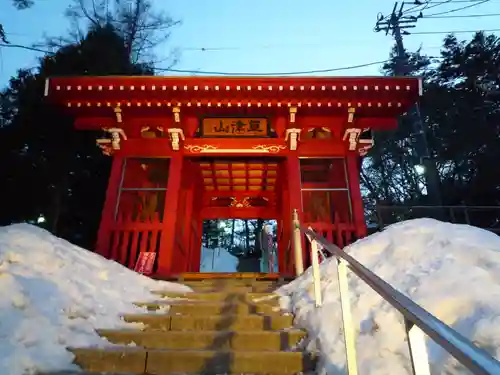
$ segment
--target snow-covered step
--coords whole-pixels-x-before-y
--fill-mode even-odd
[[[154,301],[152,302],[137,302],[136,305],[141,307],[145,307],[148,311],[167,310],[172,315],[207,315],[230,314],[238,314],[242,315],[247,314],[276,315],[281,313],[280,307],[275,305],[259,303],[260,304],[235,302],[227,303],[224,301],[208,301],[204,302],[196,301],[192,301],[176,303],[172,303],[171,301]]]
[[[274,374],[287,375],[313,371],[316,365],[316,358],[312,355],[301,352],[285,351],[225,351],[203,350],[160,350],[131,347],[115,347],[106,349],[88,348],[70,349],[75,357],[75,363],[87,371],[96,372],[167,375],[176,374],[198,374],[202,373],[219,374]]]
[[[152,349],[166,349],[170,350],[179,349],[203,350],[264,351],[270,351],[291,350],[295,349],[297,345],[306,335],[305,331],[294,329],[283,331],[262,331],[258,332],[238,331],[197,331],[195,334],[191,331],[144,331],[132,330],[98,330],[99,335],[105,338],[113,344],[124,345],[128,345],[132,343],[137,346]]]
[[[293,317],[288,315],[275,315],[271,316],[251,315],[232,315],[226,314],[221,316],[215,315],[182,315],[160,314],[150,313],[152,314],[131,314],[122,316],[125,321],[131,323],[143,323],[147,329],[181,331],[187,330],[196,331],[202,330],[207,331],[225,331],[229,330],[236,331],[272,331],[286,329],[292,327],[293,323]],[[193,340],[196,337],[194,333]]]
[[[223,300],[227,301],[230,300],[235,301],[250,302],[256,299],[266,301],[278,300],[279,296],[271,292],[254,292],[250,293],[244,292],[199,292],[177,292],[158,290],[156,290],[151,292],[159,296],[169,298],[183,298],[193,300]]]

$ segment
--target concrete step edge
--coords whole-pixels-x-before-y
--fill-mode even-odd
[[[150,349],[131,347],[120,347],[98,348],[93,347],[89,348],[67,348],[75,356],[74,363],[86,371],[119,373],[121,372],[162,374],[163,375],[178,373],[186,374],[213,373],[222,374],[234,372],[242,374],[266,373],[293,374],[308,371],[313,371],[316,366],[318,358],[314,354],[300,351],[265,351],[199,350],[172,350]]]
[[[261,297],[273,295],[280,296],[277,294],[273,291],[259,292],[252,292],[230,291],[219,291],[215,292],[206,291],[198,292],[194,291],[190,292],[177,292],[165,290],[152,290],[150,294],[159,295],[186,296],[189,295],[211,295],[216,294],[222,296],[227,296],[229,295],[237,297],[243,296],[244,297]]]
[[[112,353],[140,353],[144,352],[151,353],[169,353],[176,354],[181,353],[186,354],[190,354],[194,356],[202,354],[205,355],[211,354],[215,356],[221,354],[233,354],[240,357],[253,355],[274,356],[282,355],[283,356],[294,356],[301,355],[313,358],[317,357],[316,353],[301,351],[259,351],[255,350],[249,351],[219,350],[204,350],[182,349],[154,349],[138,347],[114,345],[115,346],[103,347],[68,347],[65,349],[73,353],[78,352]]]
[[[140,302],[134,302],[134,305],[151,310],[157,310],[163,308],[169,307],[172,311],[190,309],[196,310],[205,309],[209,310],[216,309],[226,309],[235,311],[240,309],[244,310],[246,308],[250,313],[254,313],[260,310],[272,310],[272,314],[289,314],[286,310],[282,309],[279,304],[269,304],[257,303],[250,301],[246,303],[242,302],[233,302],[229,303],[224,301],[210,300],[200,301],[202,302],[194,301],[185,301],[172,303],[171,301],[165,300],[158,300],[160,301]]]
[[[264,335],[275,336],[288,333],[295,334],[306,334],[305,330],[297,328],[292,328],[284,330],[268,331],[242,331],[226,330],[212,331],[208,330],[202,331],[173,331],[157,330],[153,329],[146,331],[138,329],[130,328],[123,328],[121,329],[96,329],[95,332],[100,335],[102,333],[117,333],[145,335],[151,333],[155,333],[167,336],[172,336],[193,335],[194,332],[204,335],[222,335],[227,334],[227,335],[256,336]]]
[[[218,320],[222,318],[227,319],[236,319],[241,320],[257,318],[266,319],[279,319],[283,318],[292,319],[293,315],[292,314],[286,315],[279,314],[275,315],[257,314],[228,314],[206,315],[188,315],[154,313],[133,313],[131,314],[122,314],[121,318],[125,319],[134,318],[150,318],[157,319],[180,318],[178,317],[187,318],[191,318],[197,320],[203,320],[207,319],[212,320]]]
[[[263,304],[258,301],[235,301],[213,300],[193,300],[185,299],[175,300],[171,300],[159,299],[161,300],[145,301],[137,301],[132,303],[137,306],[148,305],[177,306],[191,306],[195,307],[214,306],[247,306],[251,307],[260,306],[269,306],[276,307],[268,304]]]

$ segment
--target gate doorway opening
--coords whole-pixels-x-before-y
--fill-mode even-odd
[[[203,221],[203,229],[200,265],[200,272],[209,272],[213,273],[222,272],[260,272],[271,273],[278,272],[277,220],[251,219],[211,219]],[[268,243],[262,244],[263,232],[266,228],[269,233],[272,246]],[[271,251],[266,250],[271,247]]]

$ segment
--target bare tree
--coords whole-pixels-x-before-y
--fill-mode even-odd
[[[13,0],[13,3],[14,7],[20,10],[26,9],[33,5],[34,2],[31,0]],[[7,39],[5,31],[2,24],[0,22],[0,42],[7,44],[9,44],[8,40]]]
[[[152,0],[73,0],[66,12],[71,24],[69,38],[49,38],[48,45],[59,49],[63,44],[78,42],[84,38],[89,27],[101,27],[111,24],[124,40],[131,62],[135,63],[142,62],[155,63],[155,48],[164,43],[168,40],[174,27],[180,25],[180,21],[173,18],[164,12],[156,10]],[[178,61],[180,53],[178,49],[172,49],[168,57],[162,59],[168,66],[172,66]]]

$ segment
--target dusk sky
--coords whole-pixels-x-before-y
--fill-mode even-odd
[[[157,49],[157,61],[166,58],[172,48],[180,48],[182,52],[180,63],[174,68],[184,70],[247,73],[278,73],[339,68],[386,60],[394,40],[382,32],[376,34],[373,30],[378,12],[389,14],[394,4],[393,0],[359,0],[355,1],[315,0],[308,1],[290,0],[187,0],[177,1],[157,0],[158,8],[168,11],[172,17],[182,20],[182,25],[173,29],[171,40]],[[68,32],[69,24],[63,13],[68,4],[66,0],[36,0],[33,8],[21,11],[14,9],[10,0],[4,0],[0,6],[0,19],[11,43],[30,46],[43,40],[43,35],[60,36]],[[485,17],[420,19],[413,33],[464,30],[500,30],[500,16]],[[4,85],[17,69],[37,66],[37,53],[15,48],[0,47],[0,84]],[[413,34],[405,37],[405,46],[410,50],[415,50],[421,45],[428,55],[438,55],[444,34]],[[445,15],[450,16],[500,13],[500,0],[491,0],[468,9]],[[433,7],[423,14],[430,15],[469,5],[474,2],[465,0],[431,1]],[[321,75],[379,75],[380,63],[362,68],[325,73]],[[473,33],[459,33],[460,39],[469,39]]]

